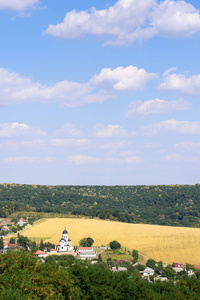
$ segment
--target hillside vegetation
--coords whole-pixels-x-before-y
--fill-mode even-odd
[[[33,227],[23,231],[22,234],[35,241],[39,241],[42,239],[46,242],[50,242],[57,245],[62,236],[62,232],[65,226],[69,233],[69,238],[71,239],[74,246],[78,246],[79,240],[85,237],[89,237],[93,238],[95,246],[108,245],[110,241],[117,240],[121,244],[123,248],[130,249],[136,249],[144,255],[157,261],[162,261],[166,263],[172,263],[177,261],[183,263],[200,264],[200,229],[196,228],[189,228],[152,225],[138,224],[131,224],[94,219],[56,218],[51,218],[35,223]]]
[[[180,226],[199,227],[200,213],[200,184],[192,185],[181,185],[137,186],[44,186],[40,185],[0,184],[0,217],[5,217],[16,211],[28,211],[62,213],[69,213],[73,215],[82,215],[104,219],[117,220],[121,222],[154,224],[165,225]]]
[[[83,262],[78,260],[73,260],[63,256],[58,259],[54,256],[42,263],[28,253],[11,251],[7,254],[0,255],[0,299],[11,300],[44,299],[60,300],[68,299],[75,300],[79,299],[86,300],[100,300],[104,299],[111,300],[135,300],[150,299],[160,300],[169,299],[177,300],[184,299],[191,299],[196,300],[200,299],[200,287],[199,272],[197,276],[182,276],[176,281],[176,285],[172,280],[162,283],[158,281],[154,283],[143,280],[140,275],[138,270],[133,270],[132,273],[126,272],[112,272],[104,263],[100,263],[92,265],[87,261]]]

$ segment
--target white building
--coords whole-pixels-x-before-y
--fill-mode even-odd
[[[154,275],[154,270],[152,268],[146,267],[145,270],[141,271],[140,272],[141,276],[144,277],[149,277],[150,275]]]
[[[73,251],[73,247],[72,244],[71,239],[69,239],[68,235],[68,231],[65,229],[62,234],[62,238],[60,239],[59,244],[57,247],[57,251],[60,252],[69,252]]]
[[[96,258],[96,253],[97,252],[93,251],[93,247],[79,247],[78,250],[79,258],[83,260]]]

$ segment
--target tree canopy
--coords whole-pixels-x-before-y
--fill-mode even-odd
[[[117,241],[115,240],[111,242],[110,241],[109,245],[112,250],[119,249],[121,248],[121,244]]]

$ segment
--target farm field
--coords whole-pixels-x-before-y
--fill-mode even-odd
[[[92,237],[94,240],[94,246],[108,245],[110,241],[115,240],[119,241],[123,247],[131,249],[136,249],[149,258],[155,259],[157,261],[161,260],[166,263],[171,263],[175,262],[196,264],[200,265],[200,229],[196,228],[175,227],[154,225],[138,224],[132,224],[94,219],[53,218],[49,218],[38,222],[30,228],[23,231],[23,235],[37,241],[41,239],[57,244],[62,236],[62,232],[66,226],[73,245],[78,245],[79,240],[84,237]]]

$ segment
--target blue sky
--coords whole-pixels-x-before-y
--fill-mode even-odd
[[[200,40],[200,1],[112,0],[88,0],[84,1],[48,0],[0,0],[1,43],[0,52],[0,182],[5,183],[92,185],[182,184],[195,184],[200,182]]]

